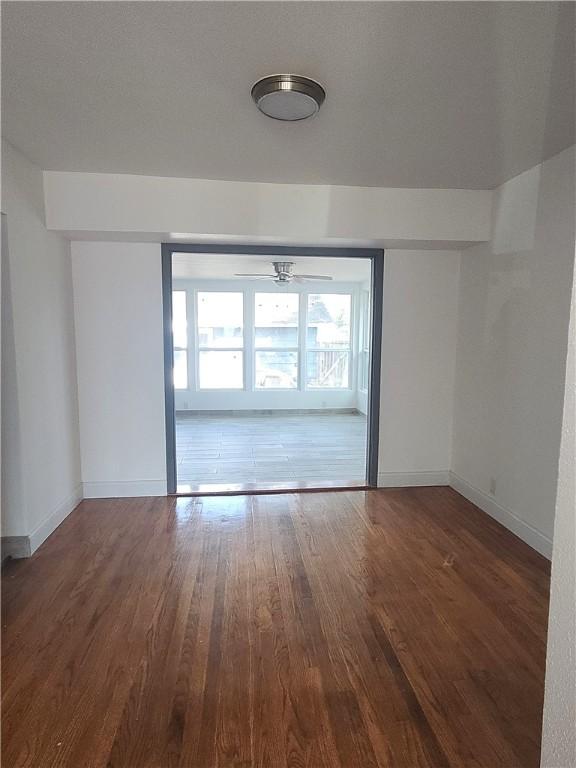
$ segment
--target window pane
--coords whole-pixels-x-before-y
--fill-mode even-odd
[[[351,298],[350,294],[309,294],[308,299],[307,336],[307,346],[317,348],[350,348],[350,320]]]
[[[199,351],[199,389],[243,389],[243,351]]]
[[[239,292],[198,292],[197,297],[199,347],[236,347],[241,348],[243,344],[243,294]]]
[[[362,291],[360,297],[360,322],[361,326],[360,345],[363,349],[367,349],[369,346],[370,330],[370,304],[369,293],[366,291]]]
[[[360,390],[367,391],[369,379],[369,363],[370,355],[369,351],[370,343],[370,300],[368,291],[362,291],[360,295],[360,349],[358,359],[358,385]]]
[[[326,351],[307,352],[307,386],[310,388],[348,388],[349,384],[349,353],[346,351],[338,351],[324,350]]]
[[[182,290],[177,290],[172,292],[172,314],[173,342],[175,347],[183,348],[187,348],[187,323],[186,300],[186,292]]]
[[[297,388],[297,365],[298,357],[297,352],[278,350],[273,351],[259,351],[255,353],[256,363],[256,373],[255,382],[256,388],[264,389],[287,388],[293,389]]]
[[[187,352],[184,350],[174,350],[174,366],[173,371],[174,389],[188,389],[188,383],[187,358]]]
[[[282,294],[276,293],[255,293],[255,341],[256,347],[298,347],[298,326],[299,298],[298,294],[286,293]]]
[[[362,390],[367,391],[368,387],[369,375],[369,352],[366,350],[361,350],[359,357],[359,388]]]

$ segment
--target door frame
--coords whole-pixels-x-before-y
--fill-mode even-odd
[[[161,244],[163,317],[164,363],[166,445],[167,491],[169,495],[177,495],[176,439],[175,420],[175,396],[173,380],[172,295],[172,253],[195,253],[233,255],[262,255],[276,257],[280,260],[287,260],[291,257],[338,258],[356,258],[369,259],[371,263],[371,284],[370,301],[371,335],[370,364],[367,418],[367,487],[377,487],[379,440],[382,324],[384,260],[384,250],[375,248],[279,246],[214,244],[207,244],[184,242],[170,242]]]

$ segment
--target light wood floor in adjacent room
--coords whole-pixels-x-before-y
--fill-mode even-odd
[[[255,490],[282,487],[328,487],[366,484],[367,421],[365,416],[357,412],[314,412],[298,414],[277,412],[227,415],[178,412],[176,416],[176,446],[178,491],[207,492],[226,488]]]
[[[423,488],[266,496],[84,501],[29,561],[9,562],[3,571],[3,768],[289,768],[536,768],[538,764],[543,692],[549,564],[541,557],[449,488]]]

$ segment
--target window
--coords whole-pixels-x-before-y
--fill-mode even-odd
[[[351,325],[351,294],[310,294],[308,297],[307,312],[306,345],[306,384],[308,388],[348,388],[350,383]]]
[[[299,304],[299,295],[294,293],[280,293],[255,293],[255,388],[260,389],[295,389],[298,385]]]
[[[181,290],[177,290],[172,292],[173,346],[173,358],[174,362],[173,373],[174,387],[178,390],[184,390],[188,388],[188,341],[187,324],[186,291]]]
[[[198,375],[199,389],[244,389],[244,347],[243,296],[242,292],[206,292],[198,291],[197,297],[198,365]]]
[[[214,290],[178,284],[173,291],[173,324],[174,386],[176,391],[233,390],[294,390],[347,389],[357,380],[360,389],[368,386],[370,333],[369,320],[370,302],[367,290],[360,293],[356,324],[353,325],[352,298],[351,293],[309,293],[305,290],[259,291],[253,288]]]
[[[360,295],[359,340],[358,382],[358,388],[364,391],[368,391],[369,372],[370,350],[370,296],[368,291],[362,290]]]

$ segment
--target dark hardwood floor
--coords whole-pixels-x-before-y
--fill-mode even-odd
[[[539,763],[549,572],[547,561],[449,488],[422,488],[265,496],[84,501],[29,561],[8,562],[3,571],[3,767],[225,768],[375,768],[536,768]]]

